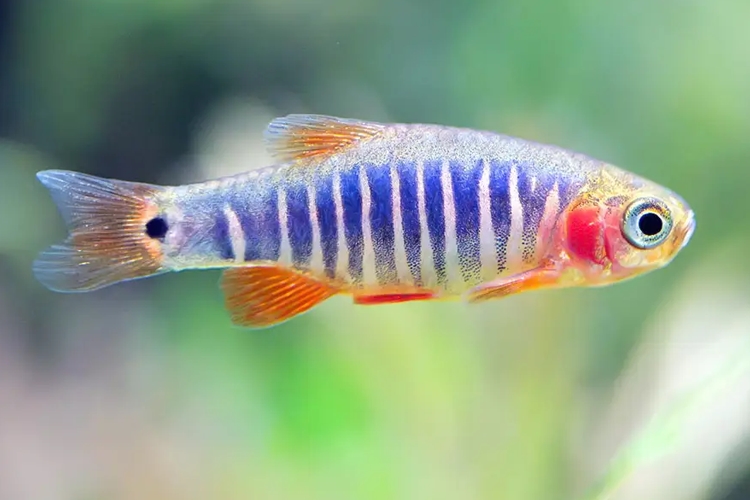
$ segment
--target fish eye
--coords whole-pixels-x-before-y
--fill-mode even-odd
[[[656,247],[665,241],[672,229],[672,219],[671,214],[666,204],[656,198],[640,198],[631,203],[626,210],[622,223],[622,233],[629,243],[640,249],[650,249]]]

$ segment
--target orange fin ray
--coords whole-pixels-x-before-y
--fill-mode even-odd
[[[81,173],[59,170],[48,170],[37,173],[37,178],[48,190],[68,228],[69,236],[63,244],[54,245],[39,254],[33,265],[33,273],[38,280],[49,289],[62,292],[84,292],[99,289],[119,282],[141,278],[165,272],[161,265],[161,250],[158,242],[146,235],[146,225],[150,219],[157,215],[157,209],[153,199],[162,188],[153,185],[105,179]]]
[[[383,124],[319,115],[292,114],[284,117],[274,119],[268,126],[265,133],[265,139],[268,152],[277,159],[283,161],[301,160],[310,158],[331,156],[362,141],[370,139],[382,133],[385,127]]]
[[[231,268],[223,272],[221,286],[225,295],[225,303],[234,324],[245,327],[256,328],[269,327],[283,322],[307,311],[339,292],[339,287],[284,267],[272,265],[253,265],[255,266]]]
[[[478,285],[471,289],[468,293],[468,301],[472,303],[477,303],[489,300],[502,298],[508,296],[537,289],[554,287],[557,283],[561,272],[557,268],[541,267],[514,275],[505,277]]]

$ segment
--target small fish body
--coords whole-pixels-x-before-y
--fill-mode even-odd
[[[290,319],[336,294],[350,294],[358,305],[465,297],[474,303],[535,289],[607,285],[665,266],[690,240],[695,224],[693,212],[681,197],[658,184],[598,160],[559,148],[483,131],[434,125],[373,123],[318,115],[292,115],[270,122],[264,138],[277,164],[226,178],[182,186],[164,186],[105,179],[75,172],[50,170],[39,173],[69,228],[68,240],[41,253],[33,267],[38,280],[52,290],[67,292],[91,291],[119,282],[180,270],[223,268],[222,286],[233,323],[249,327],[266,327]]]

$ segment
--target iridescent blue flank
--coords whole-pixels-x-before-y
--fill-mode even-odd
[[[338,235],[335,204],[333,190],[333,175],[324,175],[318,177],[315,184],[317,216],[320,229],[321,246],[323,255],[323,259],[326,277],[335,278],[336,265],[338,254]]]
[[[507,243],[510,235],[511,215],[509,192],[509,183],[510,163],[490,160],[490,184],[489,188],[491,201],[491,216],[492,224],[496,245],[496,251],[498,259],[498,271],[501,272],[506,268],[507,260]]]
[[[391,173],[389,165],[366,165],[365,170],[370,191],[370,211],[369,215],[375,256],[375,265],[377,279],[380,284],[396,283],[397,279],[395,263],[393,216],[392,205],[393,201],[392,194]]]
[[[230,190],[225,200],[238,217],[245,237],[245,261],[266,260],[277,260],[280,252],[281,230],[278,217],[277,192],[274,186],[259,185],[249,188],[243,185],[239,185],[234,189]]]
[[[533,192],[531,189],[531,176],[534,175],[529,169],[528,165],[522,164],[518,164],[518,185],[519,195],[523,209],[523,230],[522,234],[523,256],[524,260],[528,262],[533,258],[535,246],[538,234],[539,225],[543,215],[547,196],[552,187],[554,180],[549,176],[536,172],[536,184]]]
[[[465,282],[472,282],[472,277],[481,267],[479,229],[480,231],[479,184],[484,163],[480,158],[474,165],[467,166],[455,159],[449,162],[453,189],[453,197],[455,206],[457,246],[461,273]]]
[[[309,201],[307,187],[303,182],[293,181],[287,184],[286,189],[287,224],[292,257],[292,261],[294,266],[302,267],[309,263],[312,252],[312,226],[309,208]]]
[[[278,192],[277,187],[273,186],[262,199],[262,212],[260,211],[254,237],[260,240],[259,247],[259,255],[261,260],[278,260],[280,253],[282,236],[278,208]]]
[[[424,163],[424,184],[426,211],[430,240],[433,253],[435,269],[438,283],[442,284],[446,282],[445,255],[446,250],[443,190],[441,182],[441,178],[442,160],[431,160]]]
[[[315,207],[320,231],[320,240],[325,276],[336,279],[339,231],[336,215],[334,175],[339,175],[340,181],[345,240],[349,253],[348,270],[355,284],[363,279],[363,221],[368,216],[371,230],[377,280],[382,284],[396,282],[395,231],[402,231],[407,266],[417,286],[424,286],[421,249],[422,239],[426,237],[432,250],[437,285],[446,285],[446,228],[443,185],[441,175],[446,161],[434,159],[423,163],[423,182],[427,228],[421,228],[417,162],[403,161],[393,169],[386,165],[356,165],[314,176]],[[280,257],[281,229],[278,210],[278,188],[286,187],[287,227],[293,262],[296,267],[306,268],[311,261],[313,234],[307,183],[298,179],[271,177],[254,184],[242,183],[194,199],[196,206],[184,211],[206,214],[212,236],[201,243],[207,251],[226,261],[235,260],[228,221],[224,209],[227,205],[237,215],[245,236],[245,261],[276,260]],[[509,186],[510,167],[515,164],[518,178],[518,193],[523,209],[523,257],[528,263],[532,258],[547,198],[556,180],[559,188],[560,207],[565,207],[577,193],[583,179],[562,177],[533,165],[496,159],[489,161],[490,215],[498,259],[497,268],[500,273],[507,268],[507,250],[511,221]],[[455,207],[456,238],[461,276],[467,284],[476,279],[481,266],[479,185],[481,181],[484,165],[481,159],[470,164],[455,159],[447,161]],[[399,175],[401,227],[394,227],[392,175]],[[363,214],[362,182],[367,182],[370,192],[370,210]]]
[[[362,207],[362,200],[359,174],[360,166],[356,164],[354,167],[341,172],[340,176],[345,235],[349,254],[349,271],[354,281],[362,280],[363,264]]]
[[[422,286],[421,269],[421,230],[419,216],[419,207],[416,165],[414,162],[403,162],[398,165],[397,170],[400,182],[400,206],[403,228],[403,235],[408,266],[417,286]]]
[[[234,260],[235,256],[233,251],[231,238],[228,227],[228,221],[224,211],[217,208],[214,213],[214,220],[213,233],[212,237],[218,249],[220,258],[223,260]]]

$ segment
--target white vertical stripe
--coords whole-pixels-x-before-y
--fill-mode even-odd
[[[420,270],[423,283],[426,287],[434,286],[436,278],[436,274],[433,253],[429,237],[429,230],[426,212],[426,200],[424,184],[424,162],[418,161],[416,166],[417,190],[420,230]]]
[[[556,180],[553,187],[546,197],[544,210],[537,233],[536,246],[535,254],[537,258],[541,257],[543,252],[547,250],[545,247],[549,240],[550,232],[553,228],[560,208],[559,187]]]
[[[364,284],[377,284],[377,278],[375,264],[375,251],[370,220],[371,200],[371,194],[367,178],[366,165],[359,165],[359,175],[362,205],[362,226],[363,248],[362,278]]]
[[[400,181],[399,172],[396,164],[394,163],[391,168],[392,213],[392,217],[394,236],[394,253],[397,276],[398,283],[413,283],[412,276],[408,264],[404,238],[404,229],[402,219],[400,193]]]
[[[345,231],[344,210],[341,189],[341,180],[338,170],[333,173],[333,191],[336,217],[337,233],[337,250],[336,277],[348,283],[352,281],[348,268],[349,264],[349,251],[346,240]]]
[[[224,207],[223,212],[228,225],[230,241],[233,254],[237,263],[244,262],[245,258],[246,242],[244,231],[237,215],[227,203]]]
[[[479,234],[480,242],[480,251],[481,271],[482,281],[494,279],[497,275],[497,253],[491,215],[490,171],[491,167],[490,162],[483,160],[483,168],[478,190],[479,204],[480,226]]]
[[[507,268],[512,272],[517,271],[522,263],[522,243],[523,221],[523,207],[520,198],[518,188],[518,173],[515,165],[511,165],[509,180],[509,196],[511,216],[510,231],[507,247]]]
[[[281,240],[280,243],[280,248],[279,263],[284,264],[291,265],[292,261],[292,255],[289,237],[288,218],[286,199],[286,192],[284,183],[280,182],[277,189],[278,195],[278,215],[279,219]]]
[[[449,162],[444,161],[441,170],[441,183],[443,192],[444,212],[445,243],[446,247],[445,252],[445,262],[447,283],[447,287],[451,289],[463,282],[459,265],[459,261],[456,231],[456,213],[452,182]]]
[[[321,234],[317,211],[316,196],[316,191],[312,182],[310,182],[307,189],[308,197],[308,207],[312,231],[312,250],[309,265],[310,270],[316,273],[324,273],[324,265],[321,241]]]

